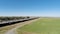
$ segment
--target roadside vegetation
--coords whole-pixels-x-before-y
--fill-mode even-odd
[[[25,17],[0,17],[0,22],[4,21],[15,20],[21,19],[30,18],[29,16]]]
[[[31,18],[29,16],[25,17],[20,17],[22,16],[18,17],[0,17],[0,24],[4,21],[8,21],[13,20],[25,19],[26,17],[26,19]],[[0,27],[0,34],[3,34],[7,31],[17,26],[17,24],[12,25],[3,27]],[[2,25],[0,25],[0,26],[1,26]]]

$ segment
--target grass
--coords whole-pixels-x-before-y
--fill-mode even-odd
[[[60,34],[60,18],[42,18],[36,21],[31,23],[31,24],[23,26],[23,27],[17,29],[18,33],[19,34],[25,34],[26,32],[30,32],[30,34],[34,33],[39,34]]]
[[[0,34],[4,34],[9,30],[14,28],[19,25],[20,25],[20,23],[16,23],[18,24],[15,24],[3,27],[0,27]]]
[[[3,34],[10,29],[14,27],[3,27],[5,28],[0,28],[0,34]]]
[[[11,29],[15,27],[15,25],[11,25],[9,26],[1,27],[0,30],[0,34],[6,34],[4,33]]]

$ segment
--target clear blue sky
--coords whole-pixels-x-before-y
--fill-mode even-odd
[[[60,0],[0,0],[0,16],[51,16],[60,17]]]

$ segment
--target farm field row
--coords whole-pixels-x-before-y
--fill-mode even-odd
[[[38,20],[34,22],[33,22],[30,24],[28,24],[22,27],[17,29],[18,34],[60,34],[60,18],[42,18]]]

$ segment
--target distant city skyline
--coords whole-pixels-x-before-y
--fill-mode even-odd
[[[0,0],[0,16],[37,16],[50,17],[60,17],[60,0]]]

